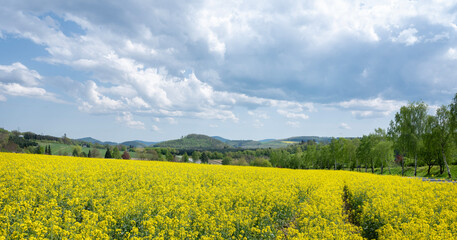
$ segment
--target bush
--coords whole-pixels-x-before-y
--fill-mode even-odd
[[[247,166],[249,165],[245,159],[244,158],[240,158],[242,159],[239,159],[232,161],[232,165]]]
[[[123,158],[121,159],[130,159],[130,155],[129,154],[125,149],[124,152],[121,157]]]
[[[253,159],[255,160],[251,162],[251,166],[266,167],[272,167],[272,166],[269,160],[264,158],[255,158],[257,159]]]
[[[232,158],[228,156],[225,156],[222,161],[222,165],[230,165],[232,161]]]

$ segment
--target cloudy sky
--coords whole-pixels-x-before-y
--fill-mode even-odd
[[[263,139],[307,135],[330,136],[363,136],[378,127],[386,128],[398,109],[409,102],[423,100],[432,107],[450,103],[457,90],[457,0],[413,0],[346,1],[319,0],[301,1],[214,1],[199,0],[181,1],[136,1],[86,0],[65,1],[51,0],[37,1],[3,0],[0,8],[0,127],[10,130],[30,131],[57,136],[67,135],[72,138],[91,136],[100,140],[123,141],[137,139],[156,141],[177,138],[190,133],[199,133],[233,139]]]

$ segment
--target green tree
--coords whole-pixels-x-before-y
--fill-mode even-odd
[[[395,122],[391,122],[391,125],[389,130],[389,134],[391,138],[396,139],[396,147],[404,154],[410,157],[414,157],[415,167],[415,177],[417,174],[417,156],[419,152],[420,147],[420,143],[423,135],[427,117],[427,105],[422,102],[418,103],[414,102],[406,106],[402,106],[395,116]],[[404,175],[404,161],[402,161],[402,175]]]
[[[92,148],[91,151],[91,156],[89,157],[96,158],[100,158],[101,156],[101,155],[100,151],[96,148]]]
[[[430,175],[430,171],[432,166],[438,163],[439,157],[441,155],[440,148],[440,142],[439,131],[437,125],[437,117],[429,115],[427,118],[424,131],[423,139],[423,143],[420,150],[420,154],[423,161],[428,167],[428,175]]]
[[[340,141],[334,138],[333,137],[330,143],[330,151],[331,157],[334,163],[334,170],[337,170],[337,162],[339,158],[341,150],[341,148]]]
[[[201,155],[201,163],[208,163],[209,161],[209,157],[207,152],[205,150]]]
[[[448,155],[450,150],[452,135],[453,135],[452,122],[451,124],[452,118],[451,111],[449,111],[448,107],[443,105],[439,108],[438,108],[436,113],[437,121],[437,128],[439,139],[439,144],[444,163],[447,169],[448,177],[451,178],[451,174],[447,161],[446,155]]]
[[[35,153],[38,154],[43,154],[44,152],[44,148],[43,147],[38,145],[36,148]]]
[[[107,147],[107,150],[105,154],[105,158],[112,158],[112,155],[109,147]]]
[[[267,160],[269,159],[261,158],[256,158],[251,162],[251,166],[266,167],[272,167],[271,163]]]
[[[73,147],[72,156],[77,157],[79,157],[81,154],[82,150],[81,146],[77,145]]]
[[[166,156],[166,160],[169,161],[173,161],[174,157],[172,153],[170,152],[172,151],[167,151],[165,155]]]
[[[222,165],[230,165],[232,161],[232,158],[229,156],[225,156],[222,161]]]
[[[187,153],[188,152],[185,152],[182,157],[182,162],[186,162],[185,163],[189,162],[189,157]]]
[[[121,159],[121,155],[119,150],[117,146],[115,146],[113,147],[112,158],[118,159]]]
[[[192,158],[193,162],[197,162],[200,158],[201,154],[199,151],[194,151],[192,154]]]
[[[52,155],[51,145],[48,145],[48,155]]]

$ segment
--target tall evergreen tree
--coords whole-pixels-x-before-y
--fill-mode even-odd
[[[105,154],[105,158],[112,158],[111,152],[109,147],[108,146],[106,153]]]

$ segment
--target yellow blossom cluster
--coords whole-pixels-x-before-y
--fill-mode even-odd
[[[422,182],[418,180],[341,171],[301,170],[232,166],[220,166],[163,162],[114,160],[4,153],[0,153],[0,239],[363,239],[375,234],[377,238],[394,239],[453,239],[457,232],[456,189],[454,185]]]

